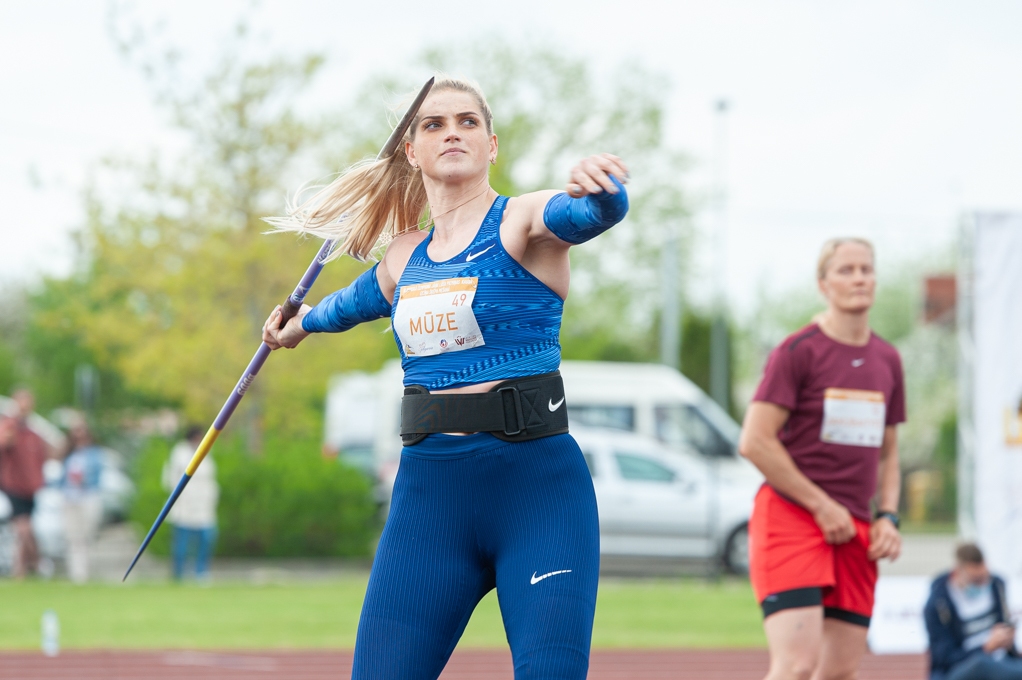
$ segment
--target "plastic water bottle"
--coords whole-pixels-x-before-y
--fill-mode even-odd
[[[42,614],[41,625],[42,638],[41,645],[43,653],[49,657],[56,657],[59,653],[59,648],[60,626],[57,614],[54,610],[48,609]]]

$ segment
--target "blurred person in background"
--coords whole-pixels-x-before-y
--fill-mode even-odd
[[[1022,680],[1022,662],[1015,646],[1015,627],[1011,620],[1004,580],[988,572],[980,547],[967,542],[956,549],[954,570],[937,577],[931,585],[931,592],[924,610],[931,660],[931,680]]]
[[[88,580],[90,546],[94,539],[101,523],[103,509],[100,485],[103,464],[101,447],[94,443],[90,430],[85,422],[77,422],[71,428],[71,450],[65,460],[61,487],[64,497],[64,527],[67,546],[67,567],[69,579],[77,584]]]
[[[13,508],[12,521],[18,541],[12,572],[13,578],[23,578],[26,573],[34,572],[38,564],[38,550],[31,523],[35,493],[44,486],[43,466],[50,454],[50,447],[38,434],[29,428],[27,421],[35,406],[34,395],[28,389],[20,388],[12,395],[16,410],[0,434],[0,488],[9,498]]]
[[[818,287],[828,306],[811,324],[788,337],[769,356],[761,382],[746,415],[739,450],[764,473],[765,481],[756,498],[749,526],[751,583],[762,610],[770,654],[769,680],[855,678],[865,650],[877,576],[877,559],[896,559],[901,549],[898,510],[900,482],[896,426],[905,420],[905,397],[901,361],[897,350],[871,331],[868,318],[876,287],[873,246],[867,241],[850,237],[826,242],[818,262]]]
[[[587,673],[599,570],[599,524],[593,483],[580,448],[569,433],[560,364],[559,328],[569,285],[569,248],[598,236],[621,221],[628,210],[626,165],[610,153],[590,156],[571,169],[566,192],[547,190],[507,198],[489,186],[489,166],[497,163],[498,143],[489,106],[479,88],[464,80],[439,77],[409,126],[402,153],[353,167],[286,218],[272,220],[280,228],[338,240],[336,251],[363,261],[386,245],[381,261],[347,287],[328,296],[314,309],[306,306],[282,328],[279,306],[264,325],[264,340],[272,349],[295,347],[312,332],[342,332],[364,322],[389,317],[404,369],[401,434],[404,445],[388,516],[374,561],[356,638],[352,678],[435,679],[440,675],[479,600],[496,587],[517,678],[583,679]],[[418,227],[428,214],[433,228]]]
[[[190,554],[194,553],[194,573],[197,580],[204,581],[209,579],[209,567],[217,536],[217,517],[216,512],[219,496],[219,488],[216,477],[216,467],[211,455],[200,465],[167,517],[173,527],[172,538],[172,552],[173,574],[175,580],[181,580],[185,575],[186,563]],[[171,491],[182,476],[202,440],[203,430],[195,425],[187,429],[185,439],[174,445],[169,459],[163,470],[162,478],[164,487]]]

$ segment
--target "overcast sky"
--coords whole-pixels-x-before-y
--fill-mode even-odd
[[[182,49],[198,73],[211,60],[216,44],[244,12],[256,30],[268,33],[268,49],[287,51],[323,50],[330,56],[324,79],[330,96],[341,97],[373,70],[400,70],[424,46],[467,42],[489,35],[546,40],[605,69],[631,58],[670,77],[670,141],[691,153],[697,166],[682,182],[696,191],[706,189],[713,152],[714,101],[724,96],[733,103],[728,122],[727,291],[739,309],[748,309],[759,292],[812,284],[815,255],[822,241],[834,235],[859,234],[876,240],[882,264],[940,251],[954,243],[958,217],[964,209],[1022,209],[1022,2],[864,1],[854,2],[709,0],[698,2],[520,0],[506,3],[336,2],[305,0],[260,3],[176,1],[139,4],[133,13],[148,20],[165,19],[168,38]],[[106,29],[108,3],[71,0],[0,3],[0,189],[5,215],[0,227],[0,281],[29,281],[41,274],[66,272],[70,255],[68,233],[81,221],[80,192],[89,164],[109,152],[137,154],[172,141],[141,76],[118,55]],[[701,267],[711,263],[709,239],[702,240]],[[708,214],[697,219],[705,233],[714,223]]]

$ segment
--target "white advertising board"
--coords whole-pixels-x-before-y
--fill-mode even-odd
[[[874,654],[897,654],[924,653],[928,648],[928,640],[923,613],[929,594],[932,578],[923,576],[881,576],[877,584],[874,611],[868,635],[868,646]],[[1009,605],[1014,621],[1022,621],[1022,578],[1016,578],[1007,583]],[[1016,645],[1022,649],[1022,626],[1017,633]]]
[[[929,594],[931,578],[922,576],[882,576],[877,583],[874,609],[868,634],[869,649],[876,654],[898,654],[921,653],[928,649],[928,640],[923,615],[923,610]]]
[[[974,339],[972,417],[975,432],[973,506],[976,536],[991,569],[1008,580],[1022,577],[1022,215],[998,213],[975,214],[973,256],[973,335]]]

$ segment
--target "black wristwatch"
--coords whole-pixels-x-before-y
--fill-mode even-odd
[[[888,519],[893,524],[895,528],[900,530],[900,519],[897,513],[890,511],[881,511],[879,510],[874,513],[874,521],[884,518]]]

